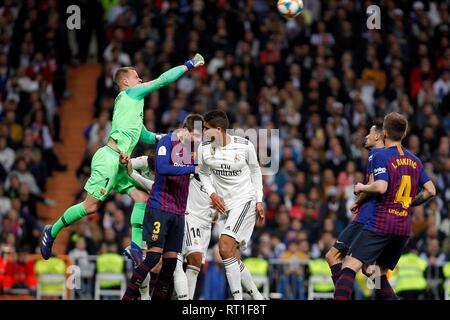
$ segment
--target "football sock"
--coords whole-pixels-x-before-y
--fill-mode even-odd
[[[145,258],[133,271],[133,273],[122,300],[135,300],[139,295],[139,289],[146,277],[150,270],[160,261],[161,253],[152,252],[148,252]]]
[[[52,227],[51,230],[51,234],[54,239],[62,229],[81,219],[87,215],[87,213],[85,209],[84,208],[83,203],[79,203],[77,204],[72,206],[67,209],[63,214],[55,223]]]
[[[186,275],[188,283],[189,295],[189,300],[193,300],[195,292],[198,275],[201,269],[197,267],[192,265],[187,265],[186,270]]]
[[[173,274],[176,268],[177,258],[163,258],[162,266],[151,297],[152,300],[169,300],[171,297],[171,287],[173,280]]]
[[[378,300],[399,300],[398,296],[396,295],[391,286],[386,276],[387,275],[382,275],[379,279],[380,288],[375,290],[375,299]]]
[[[341,274],[336,282],[336,288],[334,294],[334,299],[337,300],[350,300],[351,298],[354,285],[355,278],[356,272],[349,268],[344,268],[341,273]]]
[[[178,300],[188,300],[189,298],[189,294],[188,281],[187,276],[183,269],[183,264],[182,260],[178,259],[177,264],[174,274],[174,285]]]
[[[239,266],[238,261],[235,257],[230,257],[232,258],[224,259],[223,262],[225,267],[227,280],[231,290],[232,295],[235,301],[236,300],[241,300],[243,299],[242,295],[241,278],[240,270]]]
[[[150,274],[146,274],[148,275],[146,277],[139,289],[141,300],[150,300],[149,287],[150,278]]]
[[[342,263],[338,263],[330,267],[332,274],[332,278],[335,288],[336,286],[336,282],[339,277],[341,273]]]
[[[149,295],[152,291],[153,292],[157,279],[159,275],[159,273],[154,272],[150,272],[149,290]]]
[[[137,247],[142,248],[143,229],[142,226],[144,218],[145,213],[146,203],[140,202],[134,204],[133,209],[131,215],[132,239],[132,241]]]
[[[264,298],[257,288],[250,273],[242,261],[239,261],[240,267],[241,281],[243,289],[251,296],[253,300],[264,300]]]

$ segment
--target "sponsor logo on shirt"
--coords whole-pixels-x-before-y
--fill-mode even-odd
[[[231,166],[226,164],[221,164],[221,168],[219,169],[211,169],[211,170],[215,175],[222,176],[237,176],[241,175],[242,171],[242,169],[236,170],[231,170]]]
[[[386,168],[380,167],[375,169],[374,170],[374,175],[377,176],[375,175],[386,173]]]

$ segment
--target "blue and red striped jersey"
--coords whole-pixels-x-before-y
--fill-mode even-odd
[[[411,203],[419,190],[419,186],[421,186],[430,180],[424,169],[421,160],[400,145],[379,150],[373,157],[373,167],[374,181],[383,180],[388,182],[388,187],[385,193],[376,197],[376,207],[375,214],[370,215],[365,228],[378,233],[409,236],[411,231],[412,218],[411,211]]]
[[[181,142],[175,134],[169,133],[158,142],[156,150],[155,169],[155,179],[148,202],[149,207],[180,215],[186,214],[186,209],[190,178],[190,174],[195,173],[195,168],[190,149],[183,146]]]
[[[370,215],[374,213],[376,200],[375,197],[371,197],[371,198],[365,201],[356,214],[354,219],[353,219],[352,223],[358,223],[365,224],[368,220]],[[366,170],[366,174],[364,183],[367,184],[370,176],[373,172],[373,158],[375,153],[384,149],[382,148],[372,148],[369,152],[368,157],[368,161]]]

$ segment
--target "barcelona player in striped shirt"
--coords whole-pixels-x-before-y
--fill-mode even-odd
[[[337,281],[334,296],[336,300],[349,300],[352,294],[355,276],[364,264],[370,265],[376,262],[380,270],[375,276],[375,284],[379,286],[378,291],[386,293],[379,299],[397,299],[386,277],[386,269],[394,269],[407,243],[411,230],[412,219],[411,208],[421,204],[435,196],[436,192],[434,185],[427,175],[420,159],[404,148],[401,143],[406,134],[408,123],[405,117],[398,113],[390,113],[384,118],[383,127],[383,132],[385,140],[385,149],[375,154],[373,160],[373,168],[374,182],[369,184],[358,183],[355,187],[355,194],[364,193],[374,194],[376,198],[375,209],[367,221],[363,230],[353,242],[344,261],[341,273]],[[418,192],[421,186],[423,191]]]
[[[181,253],[184,234],[185,218],[190,179],[190,175],[199,171],[194,161],[193,150],[202,139],[203,123],[203,116],[196,114],[190,114],[185,119],[182,128],[166,135],[158,142],[155,164],[155,180],[151,190],[146,209],[143,225],[143,239],[147,245],[147,250],[145,258],[134,270],[122,300],[134,300],[139,298],[139,288],[150,271],[156,266],[162,257],[162,266],[151,296],[152,300],[166,300],[170,298],[170,289],[173,282],[173,275],[177,262],[177,254]]]

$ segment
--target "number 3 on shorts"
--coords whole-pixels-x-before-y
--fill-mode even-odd
[[[159,234],[160,231],[160,227],[161,225],[159,221],[155,221],[157,222],[154,222],[154,227],[153,234]]]

